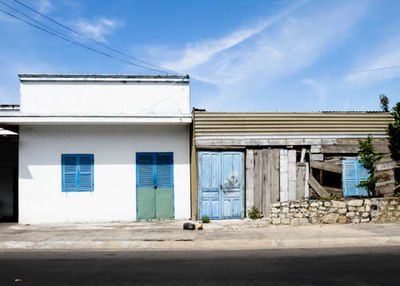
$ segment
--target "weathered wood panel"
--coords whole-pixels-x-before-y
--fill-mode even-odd
[[[332,145],[322,145],[321,148],[321,153],[343,154],[349,154],[354,153],[352,154],[357,154],[359,150],[359,146],[358,143],[354,145],[346,145],[342,144]],[[374,148],[377,153],[390,153],[390,151],[388,145],[380,144],[378,145],[374,145]]]
[[[310,154],[310,161],[323,161],[324,159],[324,154],[318,153],[320,154]]]
[[[288,150],[280,150],[280,201],[287,201],[289,197],[288,191]]]
[[[309,184],[314,191],[322,198],[326,198],[329,197],[330,194],[325,190],[323,186],[322,187],[314,177],[310,175],[309,180]]]
[[[305,165],[305,198],[309,198],[310,194],[309,185],[308,180],[309,182],[310,171],[310,167],[308,162],[306,162]]]
[[[301,152],[300,161],[302,163],[304,163],[305,162],[306,148],[302,148]]]
[[[396,162],[392,160],[392,161],[387,162],[381,161],[376,164],[376,170],[379,171],[385,170],[389,170],[393,169],[397,167],[397,162]]]
[[[305,169],[306,167],[304,163],[297,163],[296,186],[296,200],[303,200],[305,197],[305,172],[306,174]]]
[[[279,188],[280,180],[280,150],[278,149],[273,149],[273,153],[272,151],[273,156],[272,160],[271,177],[271,202],[278,202],[280,197],[280,192]]]
[[[279,199],[279,163],[280,155],[279,150],[267,149],[262,150],[248,150],[246,158],[246,174],[247,178],[246,183],[247,188],[246,193],[246,204],[247,212],[254,206],[258,208],[267,218],[270,214],[271,202],[277,202]]]
[[[245,165],[246,171],[246,188],[245,192],[246,196],[246,204],[245,202],[246,208],[246,216],[248,216],[248,213],[250,209],[254,206],[254,151],[252,150],[246,150],[246,167]]]
[[[355,138],[337,138],[336,141],[337,144],[352,145],[359,145],[359,139]],[[388,143],[388,139],[384,138],[372,138],[372,142],[374,145],[381,144],[386,144],[386,146],[389,142]]]
[[[394,180],[394,170],[392,169],[388,169],[390,170],[386,170],[376,171],[375,174],[379,179],[381,181],[387,181]]]
[[[332,163],[327,162],[311,161],[311,167],[313,168],[320,169],[326,171],[337,173],[342,173],[342,167],[339,165]]]
[[[289,201],[296,200],[296,168],[297,170],[296,163],[296,150],[288,150],[288,199]]]
[[[310,149],[310,153],[320,153],[321,151],[321,145],[312,145]]]
[[[324,186],[324,189],[331,194],[339,197],[343,197],[343,189],[339,188],[330,187],[326,186]]]
[[[262,210],[262,187],[263,179],[262,158],[262,152],[261,150],[258,150],[254,151],[254,202],[254,206],[258,208],[260,210]]]
[[[269,150],[264,150],[262,154],[263,168],[263,198],[262,211],[265,216],[269,216],[271,209],[271,180],[272,156],[273,154],[271,149],[267,149]]]

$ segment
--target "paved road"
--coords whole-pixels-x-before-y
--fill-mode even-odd
[[[303,249],[291,250],[233,251],[219,251],[167,252],[163,251],[117,252],[5,252],[0,253],[0,285],[75,285],[185,285],[345,285],[399,285],[400,273],[400,247],[390,247],[386,248],[374,248]]]

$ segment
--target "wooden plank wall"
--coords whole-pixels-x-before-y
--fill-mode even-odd
[[[278,149],[265,149],[263,150],[246,150],[246,210],[248,215],[249,210],[254,206],[258,208],[264,216],[269,216],[270,214],[271,203],[279,201],[279,164],[280,154]]]

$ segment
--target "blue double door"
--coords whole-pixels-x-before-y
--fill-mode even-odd
[[[222,152],[202,151],[198,153],[198,161],[199,187],[198,185],[199,212],[200,218],[207,216],[211,219],[228,219],[243,218],[244,214],[243,209],[243,159],[244,157],[242,152]]]

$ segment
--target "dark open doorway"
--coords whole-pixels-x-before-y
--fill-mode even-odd
[[[18,222],[18,137],[17,133],[7,131],[0,128],[0,222]]]

